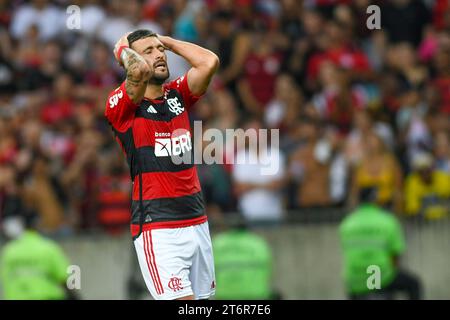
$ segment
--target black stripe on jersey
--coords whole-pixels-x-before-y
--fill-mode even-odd
[[[120,132],[116,130],[113,126],[111,126],[117,138],[119,139],[122,146],[125,152],[130,171],[130,175],[133,182],[134,178],[138,171],[138,167],[134,165],[134,157],[136,150],[132,131],[132,127],[131,127],[124,132]]]
[[[192,168],[195,165],[192,163],[185,164],[183,163],[177,165],[171,156],[155,157],[155,148],[152,146],[146,146],[136,149],[136,154],[140,157],[141,161],[141,167],[142,173],[155,172],[177,172]],[[136,167],[133,173],[135,177],[138,173],[137,169]],[[191,153],[191,160],[193,155]]]
[[[195,218],[204,215],[204,205],[202,191],[191,195],[172,198],[161,198],[150,200],[143,200],[144,212],[145,212],[144,223],[149,221],[153,222],[179,220]],[[139,216],[140,212],[139,205],[139,201],[132,201],[132,215],[131,224],[139,224]],[[148,219],[149,216],[151,220]]]
[[[150,101],[146,99],[142,100],[139,106],[136,111],[135,116],[137,118],[144,118],[149,120],[170,122],[174,118],[182,113],[176,113],[170,110],[175,106],[170,106],[169,99],[176,99],[172,100],[178,104],[174,108],[180,108],[184,111],[181,112],[186,112],[185,104],[181,95],[177,90],[171,89],[168,93],[166,98],[165,98],[159,102]],[[153,110],[148,108],[152,105]]]

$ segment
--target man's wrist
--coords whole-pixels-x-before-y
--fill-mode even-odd
[[[130,48],[126,45],[121,45],[118,50],[117,55],[117,59],[121,65],[122,63],[123,65],[123,60],[126,54],[126,52],[122,50],[126,48]]]

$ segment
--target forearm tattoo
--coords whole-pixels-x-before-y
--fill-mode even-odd
[[[140,55],[133,50],[129,48],[123,49],[120,57],[126,70],[126,82],[125,86],[128,96],[135,102],[139,101],[142,97],[145,91],[148,80],[146,73],[141,71],[147,67],[146,62]]]

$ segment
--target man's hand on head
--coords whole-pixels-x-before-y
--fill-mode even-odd
[[[157,35],[159,40],[166,50],[169,50],[187,60],[191,67],[187,74],[187,80],[189,88],[192,94],[198,96],[203,94],[206,90],[210,82],[212,77],[217,70],[220,62],[218,56],[210,50],[201,47],[195,44],[179,40],[166,36]]]
[[[117,41],[114,47],[113,53],[115,58],[121,66],[123,66],[122,59],[120,56],[122,54],[124,46],[125,47],[129,48],[129,43],[127,38],[128,36],[131,32],[128,32]]]
[[[129,42],[127,37],[131,33],[127,33],[120,38],[116,43],[113,51],[115,59],[119,62],[119,64],[125,68],[126,72],[126,77],[125,86],[126,92],[130,99],[135,103],[140,102],[144,95],[148,81],[154,73],[154,68],[146,62],[144,58],[134,50],[129,47]]]
[[[157,38],[160,40],[163,45],[165,50],[167,50],[171,51],[170,42],[171,38],[170,37],[157,34]]]

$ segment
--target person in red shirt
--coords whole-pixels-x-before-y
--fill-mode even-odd
[[[281,67],[282,55],[275,47],[268,34],[268,26],[263,24],[252,33],[252,50],[248,53],[243,65],[242,78],[238,83],[238,91],[241,101],[248,112],[258,117],[262,115],[267,105],[273,99],[276,79]]]
[[[62,120],[71,118],[74,114],[74,106],[73,85],[73,80],[69,74],[65,73],[60,73],[56,78],[53,84],[53,96],[49,103],[43,106],[40,116],[42,121],[46,124],[52,125],[57,123]]]
[[[323,36],[322,50],[312,55],[307,64],[307,77],[310,82],[314,82],[317,81],[322,64],[328,61],[345,70],[347,70],[351,78],[357,78],[362,79],[366,78],[371,69],[369,63],[367,56],[363,52],[352,45],[347,33],[345,31],[346,26],[336,20],[332,20],[327,23],[326,32]]]
[[[122,166],[116,165],[112,165],[108,170],[107,174],[98,176],[98,184],[97,203],[98,207],[97,218],[102,227],[111,235],[117,235],[121,233],[129,222],[130,216],[129,205],[130,207],[130,192],[129,194],[130,183],[129,178],[122,168]]]
[[[193,105],[206,91],[212,77],[218,68],[219,60],[216,54],[197,45],[164,36],[160,36],[148,30],[137,30],[121,38],[117,43],[114,50],[115,57],[126,70],[126,79],[118,88],[111,92],[106,102],[105,115],[127,159],[133,183],[131,229],[140,266],[146,285],[154,299],[207,299],[215,293],[214,265],[211,242],[198,175],[193,161],[183,162],[173,161],[174,157],[192,154],[191,131],[188,114]],[[184,58],[192,66],[186,74],[168,83],[164,83],[169,77],[166,50],[170,50]]]
[[[440,111],[448,116],[450,113],[450,53],[443,48],[439,48],[436,53],[433,59],[433,64],[436,71],[436,77],[432,80],[432,85],[438,94],[440,102]]]

